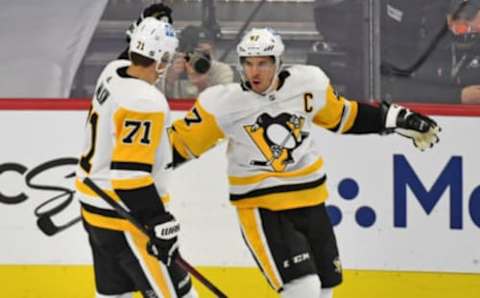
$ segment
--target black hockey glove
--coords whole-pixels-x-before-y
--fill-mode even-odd
[[[149,17],[154,17],[159,20],[163,20],[173,25],[173,20],[171,15],[173,10],[169,7],[161,3],[156,3],[158,4],[153,4],[145,8],[142,12],[139,18],[130,25],[126,32],[128,43],[130,39],[133,32],[137,26],[144,18]]]
[[[161,261],[167,266],[169,266],[178,253],[178,236],[180,229],[179,222],[168,211],[151,219],[147,224],[147,228],[150,233],[150,240],[147,245],[147,251]]]
[[[390,133],[394,132],[402,136],[412,139],[414,146],[422,151],[431,147],[440,141],[438,135],[441,129],[434,120],[424,115],[411,111],[407,108],[383,101],[381,104],[382,117],[385,125],[385,133]]]

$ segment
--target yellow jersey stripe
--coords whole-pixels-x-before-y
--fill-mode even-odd
[[[90,225],[101,228],[119,231],[128,231],[134,233],[140,233],[140,231],[132,224],[127,220],[125,219],[114,218],[98,214],[92,213],[82,208],[81,211],[82,216]]]
[[[112,184],[117,183],[121,186],[116,189],[132,189],[147,186],[153,183],[153,179],[150,175],[139,179],[122,179],[112,180]],[[101,198],[99,196],[79,179],[76,179],[75,184],[76,189],[83,194],[92,197],[96,197]],[[118,202],[121,201],[120,197],[112,190],[106,189],[102,190],[107,193],[113,199]],[[161,201],[165,204],[169,202],[171,198],[169,194],[161,195]],[[147,184],[147,180],[151,180],[151,182]],[[130,182],[126,180],[134,180],[134,181]],[[121,180],[125,180],[125,181],[118,182]],[[145,183],[145,185],[142,184]]]
[[[354,101],[349,101],[350,105],[350,112],[348,118],[345,123],[341,132],[342,133],[344,133],[350,130],[352,127],[357,116],[358,112],[358,103]]]
[[[75,182],[75,186],[77,190],[81,193],[90,197],[99,197],[98,195],[85,184],[84,185],[83,181],[77,178]],[[112,190],[108,189],[101,189],[105,192],[113,199],[118,202],[121,201],[117,194]]]
[[[162,270],[161,265],[159,260],[152,256],[146,251],[146,246],[149,239],[144,235],[133,235],[132,233],[132,238],[137,248],[137,252],[140,253],[141,261],[144,264],[142,265],[147,267],[150,281],[154,280],[157,289],[161,292],[162,296],[160,297],[170,298],[174,297],[174,295],[169,288],[166,278],[164,275],[164,270]]]
[[[113,179],[111,180],[112,184],[113,189],[119,189],[126,190],[145,187],[154,183],[152,176],[148,175],[139,177],[134,178],[118,179]]]
[[[333,88],[330,84],[327,88],[325,98],[325,104],[316,114],[313,118],[313,122],[325,128],[330,129],[337,127],[342,119],[342,115],[344,107],[344,101],[345,99],[336,95]]]
[[[261,237],[262,229],[258,224],[256,218],[256,209],[238,209],[239,220],[241,224],[244,235],[248,243],[250,248],[254,253],[258,262],[259,262],[262,269],[269,280],[272,286],[277,290],[282,287],[282,282],[279,278],[276,273],[276,268],[273,260],[269,251],[268,246],[264,241],[264,237]]]
[[[280,193],[273,193],[255,197],[242,199],[235,201],[231,201],[232,204],[238,208],[263,208],[276,211],[277,210],[282,210],[312,206],[317,205],[326,201],[328,197],[328,192],[326,184],[324,183],[316,188]]]

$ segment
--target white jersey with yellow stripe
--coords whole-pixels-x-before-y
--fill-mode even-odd
[[[83,178],[89,177],[128,209],[130,206],[119,197],[118,190],[128,191],[153,186],[164,201],[168,196],[166,186],[166,166],[171,160],[171,151],[168,139],[164,132],[170,116],[169,108],[165,97],[158,89],[142,80],[126,75],[126,69],[131,63],[127,60],[116,60],[107,65],[98,79],[96,89],[86,123],[83,148],[77,172],[76,188],[81,194],[80,199],[83,204],[97,208],[106,209],[113,209],[105,203],[82,182]],[[139,206],[144,198],[137,197]]]
[[[213,146],[221,139],[228,139],[227,159],[230,188],[230,198],[233,204],[239,207],[260,207],[276,210],[295,208],[318,204],[326,200],[327,194],[323,161],[320,155],[321,144],[315,144],[310,132],[315,124],[339,133],[347,132],[354,123],[357,113],[357,103],[336,95],[327,77],[319,67],[300,65],[294,65],[279,73],[279,88],[273,93],[266,96],[260,95],[239,84],[220,85],[209,88],[200,94],[192,110],[188,112],[185,118],[174,122],[170,135],[175,150],[185,158],[198,156]]]

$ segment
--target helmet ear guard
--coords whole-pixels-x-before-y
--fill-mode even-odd
[[[156,71],[159,75],[160,76],[164,74],[166,70],[166,67],[160,68],[160,66],[165,65],[169,65],[173,59],[173,55],[169,52],[164,52],[162,56],[159,61],[156,61],[155,69]]]

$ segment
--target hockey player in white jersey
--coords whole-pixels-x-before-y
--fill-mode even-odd
[[[421,150],[432,147],[438,140],[439,127],[432,119],[396,105],[384,103],[377,107],[346,99],[336,94],[328,78],[319,67],[302,65],[282,66],[281,58],[284,48],[281,37],[269,28],[251,29],[236,47],[243,76],[243,83],[214,86],[201,93],[193,107],[184,118],[175,121],[168,132],[174,151],[174,165],[199,156],[223,139],[227,140],[228,177],[230,186],[230,201],[236,207],[243,238],[270,286],[285,298],[320,298],[332,297],[332,288],[340,284],[342,280],[342,271],[335,236],[324,205],[328,195],[322,157],[320,153],[321,147],[313,143],[311,134],[314,124],[340,134],[397,133],[412,140],[414,145]]]
[[[169,108],[165,98],[154,85],[172,59],[178,43],[174,29],[169,23],[149,17],[143,19],[132,34],[129,49],[130,60],[117,60],[108,64],[99,77],[86,125],[84,145],[77,173],[76,188],[80,194],[81,210],[84,226],[88,234],[93,256],[97,297],[132,297],[133,291],[141,291],[144,297],[197,297],[188,274],[172,260],[178,252],[177,236],[179,224],[163,205],[169,200],[166,188],[166,174],[165,167],[171,160],[171,152],[166,129],[169,119]],[[150,241],[82,182],[86,176],[91,179],[149,229],[152,238]],[[162,237],[162,227],[171,227],[168,237]]]

